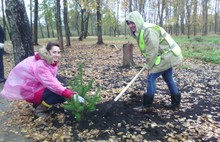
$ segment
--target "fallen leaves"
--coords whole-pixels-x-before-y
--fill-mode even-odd
[[[186,59],[181,67],[174,67],[174,77],[178,85],[182,95],[182,101],[180,109],[176,111],[168,110],[164,109],[162,103],[169,104],[170,100],[169,92],[166,84],[160,76],[157,82],[157,90],[154,101],[153,108],[153,112],[149,114],[137,113],[132,110],[133,106],[141,105],[142,101],[142,96],[145,91],[145,85],[146,75],[144,72],[131,87],[124,94],[117,103],[112,111],[113,115],[108,119],[100,117],[98,110],[94,113],[90,114],[82,123],[77,123],[68,112],[54,112],[49,120],[34,119],[32,106],[23,101],[19,102],[15,102],[11,104],[12,111],[0,113],[0,116],[5,115],[11,116],[4,124],[11,132],[17,134],[21,133],[35,141],[42,141],[46,142],[55,141],[59,142],[68,141],[133,141],[155,141],[166,141],[170,142],[181,141],[187,142],[196,141],[219,141],[220,135],[220,97],[219,95],[220,69],[219,65],[208,64],[197,60]],[[134,59],[137,66],[128,68],[121,67],[122,61],[121,49],[113,49],[105,46],[87,45],[83,45],[75,43],[73,48],[66,49],[61,60],[59,74],[69,79],[73,77],[77,70],[77,63],[82,62],[85,68],[85,80],[95,77],[95,83],[103,87],[101,92],[102,96],[102,104],[113,99],[114,99],[140,69],[139,65],[143,64],[144,60],[140,59],[137,49],[134,53]],[[13,126],[19,126],[20,130],[13,129]],[[99,109],[105,109],[101,103]]]

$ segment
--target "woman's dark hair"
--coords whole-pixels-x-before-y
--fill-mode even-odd
[[[49,42],[46,47],[47,52],[48,51],[52,49],[51,48],[54,46],[56,46],[60,47],[59,44],[55,43]]]

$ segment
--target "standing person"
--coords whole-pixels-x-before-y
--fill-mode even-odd
[[[153,24],[145,23],[141,15],[138,11],[134,11],[130,13],[126,19],[126,22],[129,27],[131,31],[132,36],[137,40],[139,48],[146,61],[145,67],[146,67],[148,73],[146,83],[147,81],[147,91],[143,97],[143,104],[140,106],[134,108],[135,111],[142,112],[147,112],[151,110],[150,108],[153,102],[156,90],[156,80],[161,74],[168,87],[171,95],[171,105],[168,105],[166,108],[173,109],[177,108],[180,104],[181,99],[181,95],[173,78],[173,67],[181,62],[183,57],[180,48],[167,32],[163,28]]]
[[[2,27],[1,26],[0,24],[0,83],[4,82],[5,81],[4,74],[4,66],[3,59],[4,45],[4,31]]]
[[[66,98],[71,98],[74,94],[75,99],[84,104],[84,98],[80,96],[75,92],[73,92],[62,85],[62,83],[58,81],[56,77],[58,68],[58,63],[60,56],[60,49],[58,44],[52,43],[48,43],[46,47],[41,48],[38,53],[33,56],[29,57],[25,59],[14,67],[11,71],[6,81],[3,89],[0,94],[0,96],[4,97],[9,100],[25,100],[28,102],[32,103],[35,108],[35,115],[38,117],[42,117],[44,118],[48,116],[48,110],[55,104],[64,102]]]

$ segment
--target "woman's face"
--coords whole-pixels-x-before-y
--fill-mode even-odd
[[[54,61],[59,61],[59,57],[61,56],[60,53],[60,48],[57,46],[53,46],[49,51],[50,55],[52,56]]]
[[[134,22],[128,21],[127,24],[132,32],[135,33],[136,31],[136,26]]]

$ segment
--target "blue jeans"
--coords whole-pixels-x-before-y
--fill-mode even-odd
[[[160,72],[156,73],[152,73],[147,76],[147,91],[146,95],[148,96],[152,96],[152,98],[155,94],[156,90],[156,80],[161,74],[168,87],[171,94],[171,95],[175,95],[179,94],[179,92],[176,84],[173,78],[173,73],[172,68],[168,68],[170,69]]]
[[[48,89],[46,88],[43,94],[42,101],[44,101],[48,104],[51,105],[59,103],[61,103],[65,102],[65,97],[64,97],[60,95],[56,94]]]

